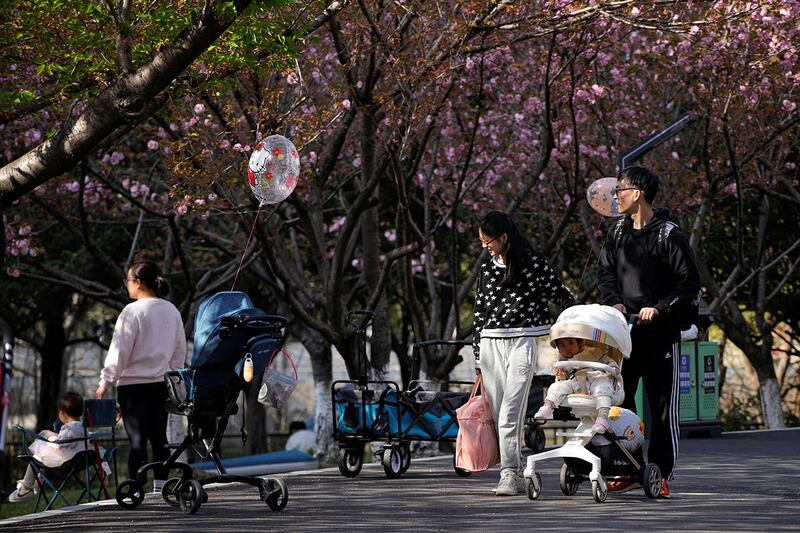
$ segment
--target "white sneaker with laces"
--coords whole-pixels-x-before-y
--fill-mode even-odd
[[[493,491],[496,496],[514,496],[525,491],[525,482],[524,478],[512,469],[503,469],[501,473],[500,481]]]
[[[18,483],[15,490],[8,496],[8,502],[13,503],[23,501],[32,498],[35,494],[33,488],[29,488],[22,484],[23,483]]]

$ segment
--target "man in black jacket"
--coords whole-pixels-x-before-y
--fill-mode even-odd
[[[686,235],[675,223],[669,221],[667,209],[653,209],[652,204],[658,190],[658,178],[645,167],[628,167],[619,174],[615,194],[622,217],[609,230],[599,258],[598,283],[603,303],[614,307],[624,314],[639,314],[631,332],[632,344],[631,358],[623,364],[622,371],[625,393],[624,407],[635,411],[635,394],[641,377],[648,398],[652,420],[648,461],[658,465],[664,477],[660,497],[670,497],[667,480],[671,478],[678,451],[679,428],[678,407],[678,357],[681,321],[699,295],[700,281],[694,255]],[[629,484],[609,484],[609,490],[625,490]]]

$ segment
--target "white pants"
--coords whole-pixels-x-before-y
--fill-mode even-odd
[[[562,405],[568,395],[574,393],[589,393],[595,399],[597,408],[604,408],[611,407],[612,403],[613,388],[610,377],[604,376],[595,378],[587,377],[586,380],[588,387],[582,385],[579,379],[573,378],[554,382],[548,388],[547,394],[545,399],[557,406]]]
[[[498,435],[501,469],[512,469],[519,472],[523,467],[520,445],[527,406],[527,399],[536,359],[536,337],[490,338],[481,337],[480,342],[480,366],[486,395],[491,407]]]

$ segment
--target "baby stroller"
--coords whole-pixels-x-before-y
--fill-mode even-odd
[[[562,447],[553,450],[529,456],[524,474],[527,494],[530,499],[537,499],[541,493],[541,477],[535,470],[536,463],[543,460],[558,457],[566,459],[560,474],[560,488],[565,495],[574,495],[582,481],[591,481],[593,499],[599,503],[605,501],[608,491],[607,480],[629,480],[633,477],[639,479],[648,497],[655,498],[660,492],[662,477],[657,465],[651,463],[645,464],[641,446],[631,452],[623,443],[626,436],[614,434],[613,426],[602,435],[596,435],[592,428],[596,418],[597,408],[593,397],[586,394],[569,394],[564,404],[580,422],[573,432],[558,432],[556,436],[564,436],[570,438]],[[621,368],[623,359],[630,357],[631,345],[629,327],[623,315],[613,308],[596,304],[573,306],[563,311],[551,329],[551,341],[569,337],[583,339],[586,344],[609,348],[610,356]],[[610,366],[598,362],[582,361],[558,361],[553,367],[570,369],[587,368],[606,372],[616,380],[612,397],[612,405],[619,405],[624,397],[623,387]],[[637,417],[631,411],[628,416]]]
[[[189,367],[165,374],[169,395],[166,406],[168,412],[188,417],[188,434],[180,445],[169,445],[175,450],[166,461],[149,463],[139,469],[135,478],[124,481],[116,489],[116,500],[121,507],[130,509],[138,507],[144,499],[143,487],[147,480],[147,472],[155,468],[178,469],[182,475],[166,480],[161,493],[165,501],[171,505],[179,506],[184,513],[193,515],[208,498],[203,486],[212,483],[244,483],[258,488],[262,500],[273,510],[283,510],[288,500],[288,489],[282,480],[227,474],[219,456],[221,442],[229,417],[238,411],[237,398],[246,385],[243,374],[245,360],[248,355],[253,363],[253,376],[262,376],[271,354],[282,345],[282,329],[286,323],[286,318],[266,314],[255,308],[246,293],[230,291],[218,293],[204,300],[199,307],[195,323],[194,349]],[[179,456],[191,447],[202,459],[211,458],[220,475],[197,480],[193,478],[191,465],[178,461]]]

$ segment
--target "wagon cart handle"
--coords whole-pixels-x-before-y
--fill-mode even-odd
[[[346,324],[355,328],[358,332],[363,331],[373,323],[375,316],[374,312],[367,310],[354,310],[352,311],[348,311],[346,315]],[[362,317],[359,323],[356,324],[355,317]]]

